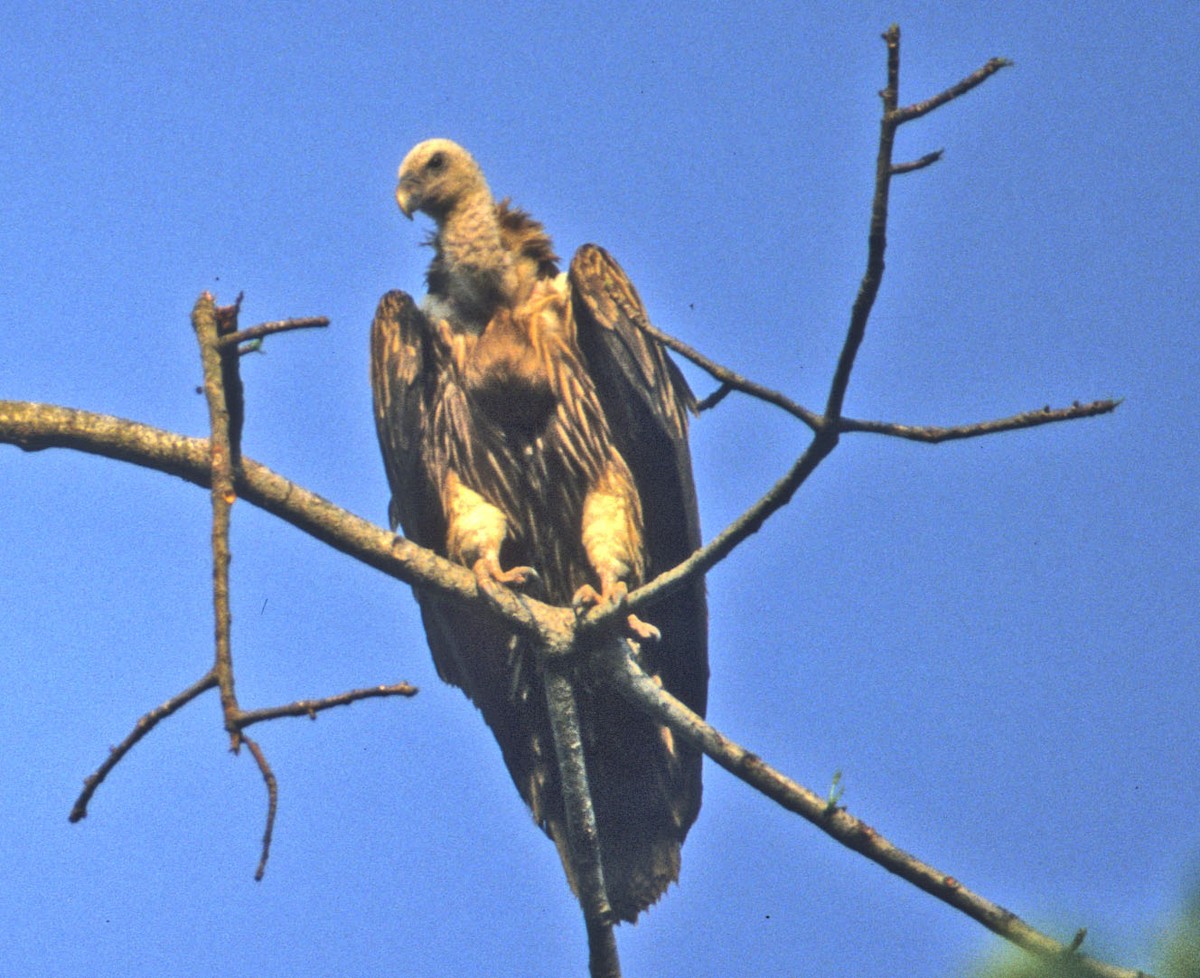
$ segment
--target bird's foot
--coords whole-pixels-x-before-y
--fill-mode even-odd
[[[579,588],[573,597],[572,605],[578,618],[594,608],[619,608],[625,604],[628,594],[628,587],[624,581],[616,581],[603,585],[603,592],[597,592],[595,588],[586,584]],[[661,632],[655,626],[643,621],[633,614],[626,616],[625,629],[626,636],[638,642],[658,642],[661,638]]]
[[[473,569],[480,591],[490,598],[494,598],[499,588],[503,587],[522,588],[531,582],[535,582],[540,578],[534,567],[524,566],[514,566],[506,571],[502,570],[496,558],[484,557],[475,562]]]

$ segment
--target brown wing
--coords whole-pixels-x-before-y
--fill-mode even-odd
[[[407,539],[444,554],[446,527],[438,489],[442,477],[434,470],[436,455],[428,449],[438,379],[432,357],[429,322],[410,296],[401,291],[391,291],[381,298],[371,328],[371,382],[377,433],[392,496],[388,508],[392,529],[400,528]],[[435,597],[415,589],[435,664],[442,678],[475,693],[470,670],[461,662],[462,638],[447,622],[447,611]]]
[[[642,329],[649,320],[638,293],[618,264],[600,247],[586,244],[576,253],[570,268],[572,304],[579,345],[609,422],[613,441],[630,467],[642,502],[648,558],[647,580],[679,563],[700,545],[699,517],[687,436],[688,412],[696,404],[688,385],[661,345]],[[707,606],[702,579],[648,608],[643,616],[662,631],[662,640],[647,656],[667,689],[703,717],[706,708],[708,673],[707,648]],[[685,828],[694,820],[700,801],[700,755],[683,745],[684,768],[691,783],[683,794],[690,796],[682,814]]]
[[[371,330],[371,377],[377,433],[392,494],[389,512],[394,529],[398,524],[408,538],[445,556],[446,528],[438,487],[446,474],[437,470],[443,453],[433,450],[434,413],[445,393],[440,381],[428,320],[407,294],[395,290],[381,298]],[[493,617],[473,615],[431,593],[414,588],[432,655],[441,679],[461,687],[483,713],[500,746],[513,780],[543,827],[561,807],[554,768],[553,745],[546,722],[544,698],[534,666],[524,667],[526,658],[521,642]]]
[[[436,548],[445,531],[437,492],[422,451],[430,423],[430,406],[436,380],[427,351],[428,321],[410,296],[402,291],[390,291],[381,298],[371,329],[370,366],[376,428],[392,495],[388,510],[392,530],[400,526],[407,537],[426,547]]]

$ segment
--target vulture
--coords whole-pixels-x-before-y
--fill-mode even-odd
[[[628,591],[686,558],[701,542],[688,439],[688,416],[696,402],[685,380],[662,346],[644,330],[648,318],[637,292],[618,264],[600,246],[583,245],[563,275],[544,227],[525,212],[493,197],[479,165],[465,149],[443,138],[415,145],[400,165],[396,199],[406,218],[420,211],[434,220],[426,297],[419,305],[405,292],[390,291],[380,301],[371,332],[371,378],[377,431],[391,492],[389,519],[409,539],[471,569],[484,586],[507,585],[542,601],[577,609],[623,601]],[[616,918],[632,922],[678,878],[681,846],[701,806],[701,756],[580,666],[573,679],[608,900]],[[472,699],[493,732],[511,777],[538,824],[554,841],[574,890],[566,820],[539,661],[526,640],[496,618],[419,589],[415,591],[437,673]],[[648,607],[645,622],[630,614],[622,625],[646,671],[693,710],[704,715],[708,683],[706,598],[702,579]]]

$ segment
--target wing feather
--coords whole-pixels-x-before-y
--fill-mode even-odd
[[[371,382],[377,432],[392,494],[388,509],[392,530],[400,526],[407,537],[424,546],[432,547],[445,532],[436,487],[421,450],[430,421],[430,399],[435,378],[428,362],[426,338],[431,335],[426,318],[411,297],[402,291],[390,291],[381,298],[371,328]]]
[[[686,381],[661,344],[643,330],[649,319],[636,289],[616,261],[601,247],[586,244],[574,255],[569,274],[578,342],[608,420],[614,443],[630,467],[641,498],[645,520],[649,579],[678,564],[701,544],[699,516],[688,441],[688,414],[696,404]],[[647,610],[646,619],[659,627],[664,637],[652,657],[665,686],[701,715],[705,712],[708,682],[706,597],[702,579]],[[699,804],[699,755],[689,761],[695,772],[695,806]],[[694,809],[684,823],[690,824]]]

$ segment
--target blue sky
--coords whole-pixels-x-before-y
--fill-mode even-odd
[[[391,200],[396,163],[419,138],[449,135],[473,150],[494,187],[543,219],[564,256],[588,240],[606,245],[632,275],[657,323],[725,364],[820,408],[863,263],[885,49],[877,36],[891,20],[903,26],[902,102],[929,96],[997,54],[1017,62],[974,94],[901,131],[898,160],[945,147],[943,162],[895,182],[886,279],[845,407],[855,417],[949,425],[1107,396],[1126,398],[1115,416],[939,447],[849,436],[786,510],[710,576],[714,724],[818,792],[842,769],[848,807],[892,840],[1035,923],[1066,937],[1086,924],[1089,948],[1136,967],[1197,871],[1200,728],[1196,423],[1200,145],[1196,4],[806,4],[695,5],[355,4],[7,4],[0,17],[0,398],[57,402],[202,436],[207,420],[188,312],[202,289],[227,302],[244,290],[243,324],[296,315],[329,315],[331,329],[275,339],[246,363],[246,453],[362,516],[385,522],[387,493],[372,426],[366,364],[367,324],[384,290],[422,288],[425,226],[406,223]],[[276,842],[265,881],[253,883],[265,798],[250,757],[231,758],[212,694],[161,725],[109,778],[79,826],[65,820],[81,781],[141,715],[201,675],[211,659],[207,495],[173,478],[72,452],[0,450],[0,629],[5,637],[0,765],[0,972],[31,976],[580,975],[586,955],[582,923],[551,845],[533,827],[474,708],[435,677],[407,589],[246,506],[234,507],[234,646],[242,705],[254,708],[404,678],[423,688],[413,701],[377,701],[256,731],[282,783]],[[619,940],[627,975],[956,974],[991,941],[980,929],[708,766],[704,808],[685,849],[682,883]],[[705,533],[715,533],[788,468],[807,431],[775,411],[735,396],[693,426]]]

